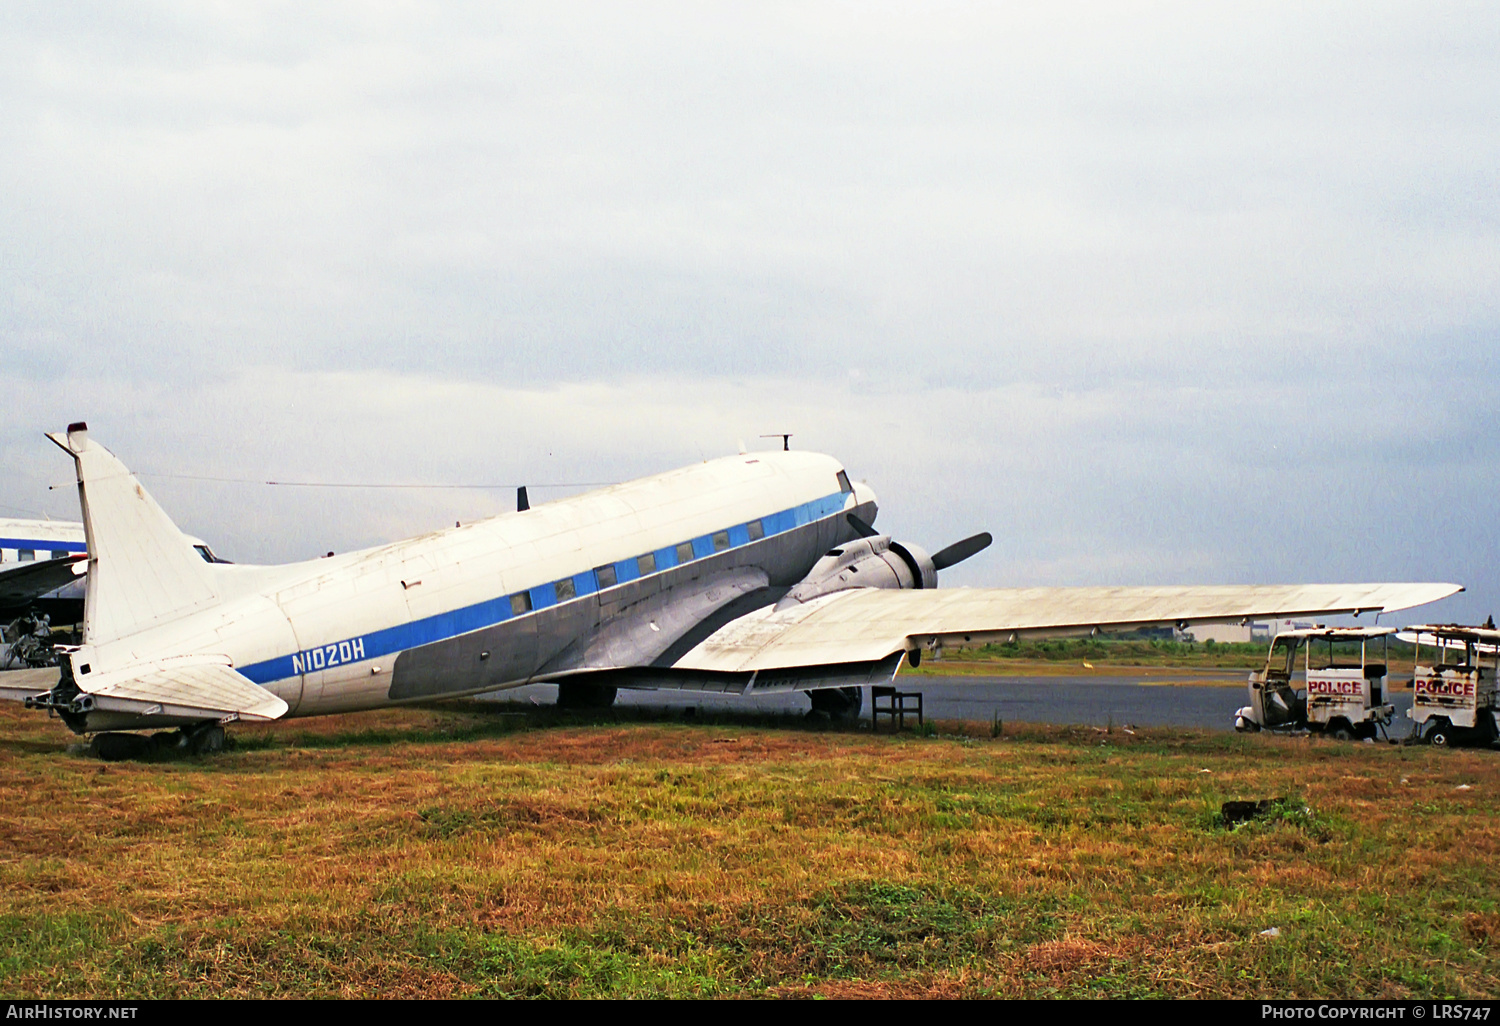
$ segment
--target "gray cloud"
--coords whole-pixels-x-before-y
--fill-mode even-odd
[[[0,504],[60,512],[36,433],[83,415],[133,465],[247,477],[609,480],[731,450],[735,438],[785,428],[873,479],[893,526],[930,545],[987,525],[1002,537],[988,563],[954,572],[969,583],[1409,577],[1463,579],[1472,592],[1453,606],[1482,617],[1495,596],[1495,545],[1484,485],[1494,474],[1500,141],[1494,131],[1500,15],[1476,5],[1072,5],[560,6],[242,8],[159,4],[133,8],[21,6],[0,35],[0,347],[10,379],[0,442],[10,474]],[[509,496],[386,492],[353,502],[165,478],[151,483],[186,526],[249,559],[280,559],[367,543],[484,512]]]

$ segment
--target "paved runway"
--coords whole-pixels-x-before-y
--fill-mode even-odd
[[[1096,725],[1177,726],[1231,731],[1235,711],[1247,702],[1244,670],[1209,671],[1184,676],[1145,671],[1073,676],[903,676],[897,680],[901,690],[922,692],[926,717],[990,722],[995,715],[1008,722]],[[746,698],[670,691],[620,691],[618,705],[733,711],[804,713],[810,706],[804,694],[760,696]],[[0,684],[42,689],[56,682],[56,669],[0,673]],[[556,686],[534,685],[493,695],[500,701],[549,704],[556,700]],[[1400,691],[1390,697],[1397,710],[1392,729],[1403,733],[1410,727],[1405,715],[1411,704],[1410,692]],[[869,716],[869,695],[866,689],[864,715]]]
[[[1248,670],[1196,671],[1189,678],[1145,671],[1115,675],[994,677],[962,676],[903,676],[897,682],[903,691],[921,691],[927,718],[989,722],[997,715],[1006,722],[1095,725],[1176,726],[1232,731],[1235,711],[1248,701],[1245,684]],[[694,707],[706,711],[757,710],[767,712],[805,712],[809,706],[804,695],[777,695],[746,698],[665,691],[621,691],[616,703],[622,706]],[[556,689],[548,685],[537,685],[504,693],[500,699],[547,704],[555,700]],[[1410,692],[1397,692],[1392,700],[1397,709],[1393,729],[1405,729]],[[867,690],[863,715],[869,715]]]

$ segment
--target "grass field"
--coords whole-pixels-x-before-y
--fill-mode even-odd
[[[0,716],[0,988],[8,997],[829,995],[834,996],[1491,996],[1500,993],[1499,754],[1170,730],[1014,729],[996,740],[984,724],[923,737],[812,729],[792,720],[689,721],[651,714],[583,719],[420,708],[237,730],[238,748],[216,757],[107,765],[64,749],[75,740],[58,724],[5,703]],[[1225,799],[1291,797],[1273,818],[1227,830],[1216,816]]]
[[[1184,643],[1165,640],[1138,640],[1107,637],[1079,638],[983,645],[946,650],[938,660],[928,655],[917,668],[904,664],[901,674],[916,676],[1028,676],[1105,674],[1126,670],[1144,670],[1189,676],[1194,671],[1229,670],[1260,670],[1267,660],[1266,642],[1241,643]],[[1410,681],[1401,681],[1398,675],[1413,673],[1414,646],[1392,641],[1389,648],[1390,688],[1399,689]]]

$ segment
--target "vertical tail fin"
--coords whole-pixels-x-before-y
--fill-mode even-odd
[[[65,436],[51,433],[48,437],[74,457],[88,551],[88,574],[85,598],[85,642],[91,644],[107,642],[218,601],[218,592],[212,572],[182,533],[124,465],[107,450],[89,439],[85,423],[70,424]]]

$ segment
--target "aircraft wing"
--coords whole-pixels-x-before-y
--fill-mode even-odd
[[[33,600],[72,582],[77,576],[76,565],[86,561],[86,555],[77,554],[62,558],[37,560],[0,566],[0,608],[24,607]]]
[[[1349,613],[1388,612],[1439,600],[1463,589],[1459,585],[1414,583],[1256,586],[1098,587],[999,589],[850,589],[780,610],[768,606],[729,622],[672,664],[673,670],[715,673],[742,673],[880,661],[897,652],[930,645],[981,644],[1023,638],[1070,636],[1143,627]]]

